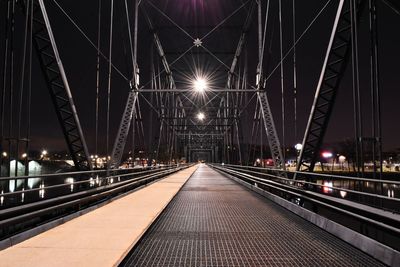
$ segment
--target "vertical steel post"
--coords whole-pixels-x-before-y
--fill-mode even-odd
[[[264,127],[266,133],[272,157],[274,161],[275,167],[285,169],[285,164],[278,135],[276,129],[265,88],[263,88],[262,58],[263,52],[263,48],[262,17],[262,1],[258,1],[258,33],[259,57],[257,77],[257,90],[258,88],[257,96],[260,107],[261,116],[263,121]],[[262,91],[260,90],[265,89]]]

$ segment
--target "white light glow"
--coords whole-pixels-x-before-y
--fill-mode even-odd
[[[198,79],[194,80],[193,85],[194,88],[197,92],[202,93],[207,89],[208,85],[207,86],[207,81],[203,78],[196,78]]]
[[[324,193],[328,193],[332,192],[333,183],[330,181],[326,181],[322,184],[324,185],[323,187],[323,191]]]
[[[42,189],[39,190],[39,196],[40,198],[44,198],[45,193],[44,184],[43,183],[38,187]]]
[[[299,143],[295,145],[295,149],[299,151],[301,150],[303,146],[301,146],[303,145]]]
[[[203,121],[205,118],[205,114],[203,112],[199,112],[197,115],[198,120]]]
[[[74,186],[74,178],[70,177],[65,179],[65,183],[70,184],[70,191],[73,192]]]
[[[90,180],[90,187],[93,187],[95,183],[94,179],[91,177]]]

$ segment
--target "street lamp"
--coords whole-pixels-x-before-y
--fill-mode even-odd
[[[347,158],[343,155],[340,155],[338,159],[340,164],[341,164],[341,169],[344,170],[344,163],[346,159]]]
[[[204,92],[207,88],[208,86],[207,81],[203,78],[198,78],[193,81],[193,88],[199,93],[204,93]]]
[[[323,151],[325,152],[321,152],[323,153],[321,154],[323,158],[327,160],[331,158],[332,158],[333,155],[332,152],[327,151]],[[323,171],[323,164],[321,161],[321,165]],[[329,171],[329,168],[328,169]],[[333,171],[333,168],[332,169]]]
[[[205,114],[203,112],[199,112],[197,115],[198,120],[203,121],[205,118]]]
[[[297,143],[295,146],[295,148],[297,151],[301,151],[301,150],[303,146],[301,143]]]
[[[299,160],[300,152],[302,150],[303,146],[301,143],[297,143],[295,146],[296,152],[297,152],[296,156],[296,160],[295,164],[296,162],[296,168]]]

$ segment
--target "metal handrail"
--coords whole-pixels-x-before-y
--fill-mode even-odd
[[[347,176],[332,174],[320,173],[316,173],[297,171],[291,171],[273,168],[265,167],[243,166],[244,165],[223,164],[214,164],[216,165],[220,165],[225,167],[228,166],[239,167],[243,168],[256,169],[265,170],[275,172],[285,173],[300,174],[310,176],[316,176],[334,178],[350,180],[369,182],[381,183],[390,184],[400,185],[400,181],[389,180],[385,180],[366,178],[355,177]],[[289,179],[292,181],[301,181],[299,180]]]
[[[215,167],[218,169],[224,171],[230,171],[236,173],[237,175],[244,176],[248,176],[246,177],[242,177],[244,178],[264,185],[287,193],[292,194],[297,196],[311,201],[328,207],[358,218],[367,221],[371,223],[377,224],[383,227],[390,229],[390,230],[395,232],[400,233],[400,229],[371,219],[369,218],[341,208],[333,206],[329,204],[312,198],[300,193],[288,190],[289,189],[299,189],[286,184],[282,184],[272,181],[260,181],[260,179],[256,177],[252,176],[248,174],[244,174],[230,169],[225,169],[225,170],[219,167]],[[281,186],[283,187],[278,187]]]
[[[82,180],[69,183],[64,183],[60,184],[34,188],[14,191],[12,192],[0,193],[0,197],[3,196],[16,195],[24,193],[32,192],[49,189],[68,187],[72,185],[76,185],[88,183],[92,182],[93,177],[91,177],[87,180]],[[162,167],[138,172],[128,173],[113,175],[102,177],[98,177],[99,181],[102,181],[107,180],[111,178],[122,177],[135,175],[139,175],[147,173],[155,172],[164,170],[168,170],[174,167],[170,166],[167,166],[169,167]],[[29,179],[35,178],[39,178],[40,177],[33,176]],[[82,172],[77,172],[74,174],[82,174]],[[72,175],[66,175],[69,176],[74,176]],[[124,171],[128,169],[123,169]],[[87,173],[86,171],[83,173]],[[92,173],[91,171],[90,174]],[[64,175],[59,175],[62,176]]]
[[[146,184],[191,166],[191,164],[183,164],[179,165],[174,165],[177,167],[159,168],[152,172],[148,170],[141,172],[139,176],[130,179],[122,180],[118,182],[106,184],[88,189],[74,192],[69,194],[65,194],[50,198],[43,199],[33,202],[7,208],[0,211],[0,240],[11,236],[22,229],[25,230],[35,226],[39,223],[48,221],[71,213],[71,211],[78,211],[84,208],[100,203]],[[113,177],[118,177],[118,175],[111,175],[102,179],[109,179]],[[139,173],[132,173],[128,174],[122,174],[126,176]]]
[[[19,206],[29,203],[33,203],[41,201],[45,199],[54,198],[61,196],[73,194],[75,192],[82,191],[86,188],[96,187],[96,188],[113,183],[120,183],[127,179],[132,180],[133,177],[142,176],[151,173],[174,169],[187,166],[185,164],[176,164],[172,165],[147,167],[143,169],[132,168],[126,169],[103,170],[89,171],[69,172],[45,175],[8,177],[2,179],[8,181],[24,180],[33,179],[42,179],[34,188],[26,188],[18,186],[17,190],[2,192],[0,195],[2,210],[7,209],[12,207]],[[36,196],[32,195],[32,192],[42,192],[40,191],[46,192],[46,197],[40,195]],[[51,179],[53,183],[46,185],[44,185],[47,179]],[[64,178],[70,178],[75,179],[70,182],[65,182]],[[122,178],[123,181],[114,181],[112,180],[116,178]],[[72,185],[71,191],[67,192],[65,188],[71,187]],[[57,177],[64,180],[60,181],[55,180]],[[75,190],[72,188],[76,186]],[[55,191],[57,189],[62,191]]]
[[[0,182],[3,181],[16,180],[34,178],[47,178],[61,176],[70,176],[84,174],[92,174],[103,173],[119,171],[128,171],[139,170],[136,168],[130,168],[122,169],[116,168],[118,169],[106,169],[83,171],[72,172],[54,173],[36,175],[20,176],[4,177],[0,177]],[[156,166],[146,166],[142,169],[150,169],[159,168],[172,167],[178,165],[176,164],[172,164],[174,165]]]
[[[383,182],[382,185],[376,185],[363,191],[359,181],[349,181],[348,186],[344,187],[318,183],[312,179],[300,180],[295,180],[280,176],[279,172],[267,170],[263,168],[242,166],[238,165],[222,164],[210,164],[215,168],[235,176],[239,175],[243,179],[256,183],[273,188],[271,184],[273,184],[277,187],[285,188],[290,191],[295,191],[303,195],[307,195],[311,198],[315,199],[319,199],[326,202],[335,203],[334,205],[348,205],[347,209],[351,209],[355,208],[354,202],[362,206],[360,207],[369,207],[374,208],[383,212],[389,212],[392,214],[400,214],[400,199],[398,194],[394,197],[386,196],[386,190],[393,190],[397,183],[392,184]],[[379,195],[372,189],[377,186],[386,186],[385,190],[379,191]],[[295,201],[301,202],[306,199],[302,197]],[[342,195],[343,190],[346,194]],[[328,178],[333,179],[329,175]],[[358,211],[362,213],[364,211]],[[327,191],[324,190],[326,187]],[[325,177],[321,179],[326,179]]]
[[[382,195],[369,193],[360,191],[353,190],[345,188],[336,187],[327,185],[323,185],[311,182],[295,180],[283,177],[278,176],[273,174],[258,172],[247,170],[247,172],[248,172],[265,176],[268,176],[279,180],[288,181],[290,185],[294,186],[290,183],[299,183],[313,185],[320,187],[324,187],[340,191],[345,191],[351,193],[368,196],[379,198],[387,200],[396,201],[400,202],[400,198],[393,198]],[[227,169],[231,169],[240,170],[240,168],[230,167],[235,165],[229,165]],[[263,178],[253,177],[256,179],[261,179]]]

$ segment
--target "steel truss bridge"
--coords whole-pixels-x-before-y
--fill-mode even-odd
[[[329,0],[323,3],[304,29],[296,29],[296,0],[287,13],[285,1],[255,0],[220,2],[226,10],[201,22],[196,16],[188,19],[183,16],[197,1],[172,5],[165,1],[138,0],[130,1],[95,1],[98,22],[95,33],[85,30],[63,5],[61,0],[4,0],[1,5],[4,41],[2,63],[1,121],[0,238],[5,241],[27,230],[109,199],[183,170],[200,161],[208,162],[211,168],[270,198],[286,200],[298,206],[344,226],[369,239],[389,253],[388,258],[372,255],[390,266],[399,256],[400,233],[398,217],[399,208],[398,181],[386,179],[383,172],[380,80],[379,73],[378,5],[384,5],[396,14],[400,14],[400,5],[394,0]],[[73,167],[66,172],[47,174],[30,174],[29,163],[33,161],[34,127],[31,123],[32,96],[35,92],[35,74],[40,72],[42,76],[56,115]],[[321,152],[333,111],[338,105],[336,99],[346,72],[351,73],[354,111],[353,162],[355,176],[350,176],[314,172],[321,161]],[[333,18],[325,27],[329,34],[311,108],[303,136],[298,129],[296,49],[329,9]],[[88,88],[74,88],[69,77],[80,77],[65,67],[62,49],[69,45],[57,41],[63,30],[53,24],[55,14],[60,15],[89,46],[95,53],[95,97],[87,100],[95,103],[95,135],[85,135],[86,123],[82,118],[88,110],[76,104]],[[371,137],[366,138],[363,129],[363,117],[359,66],[361,57],[368,57],[370,65]],[[293,132],[299,142],[295,156],[295,169],[288,170],[289,148],[287,137]],[[372,148],[373,178],[365,178],[365,149],[367,143]],[[362,24],[368,24],[369,51],[365,56],[360,49]],[[274,110],[277,104],[271,102],[271,86],[280,86],[281,110]],[[289,102],[294,104],[294,125],[289,127],[286,108]],[[293,24],[289,27],[292,35],[288,46],[284,25],[288,13]],[[113,98],[117,93],[125,101],[114,110]],[[264,165],[264,158],[270,158],[270,166],[256,166],[261,160]],[[289,82],[292,96],[289,100],[286,91]],[[323,180],[332,180],[333,184],[322,184]],[[114,120],[118,120],[118,127],[113,129]],[[46,155],[42,151],[41,160],[45,161]],[[275,83],[271,81],[273,76],[278,77]],[[211,9],[204,0],[205,9]]]

